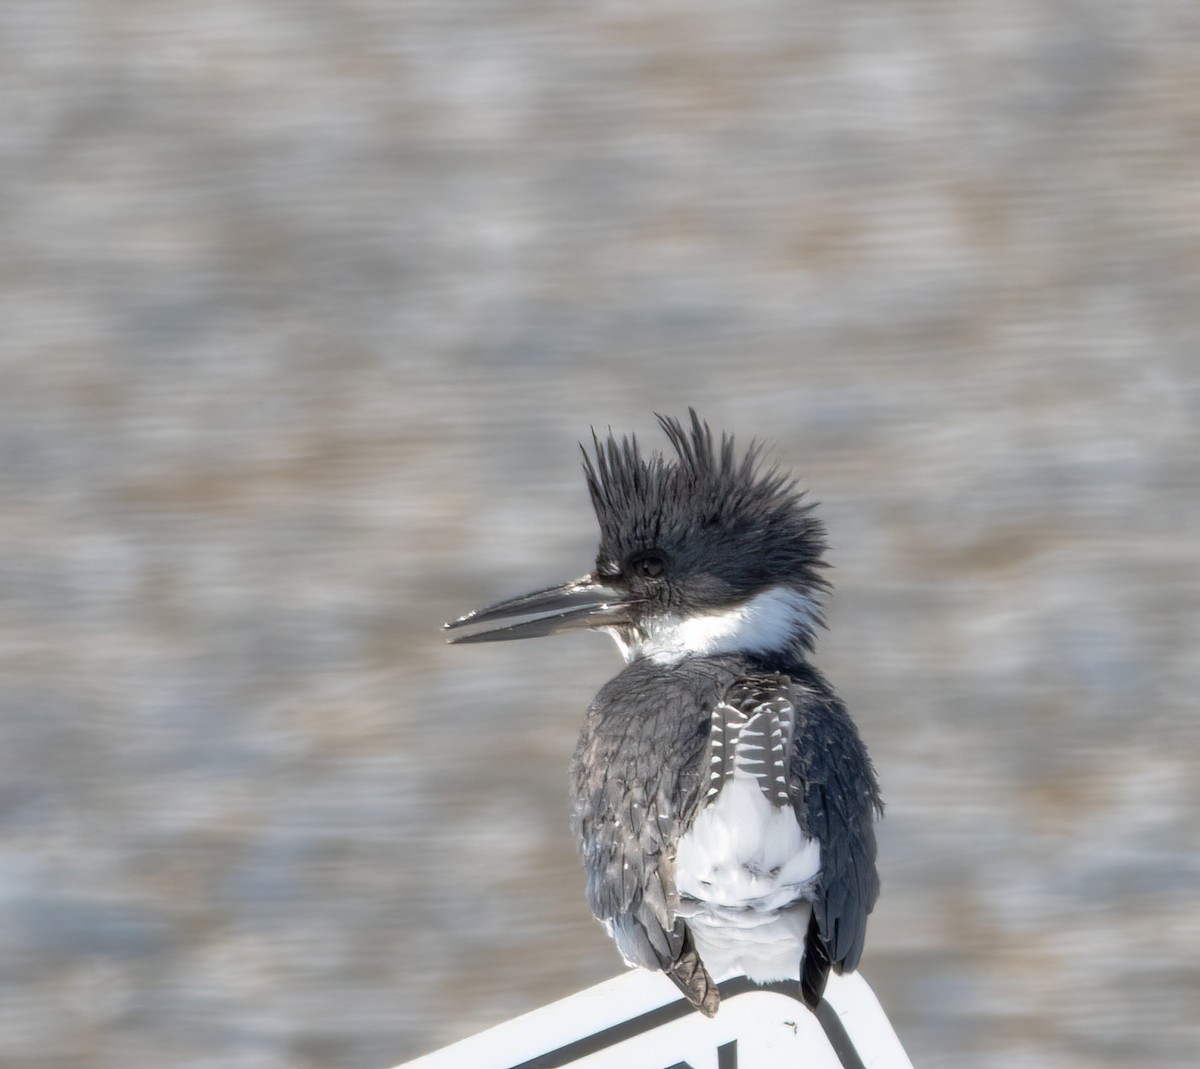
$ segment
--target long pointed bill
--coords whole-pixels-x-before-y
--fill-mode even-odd
[[[590,575],[564,584],[518,597],[468,613],[445,625],[444,629],[452,631],[490,622],[528,617],[518,622],[455,635],[448,640],[452,643],[473,643],[537,637],[573,630],[596,628],[628,622],[630,605],[617,590],[599,583]]]

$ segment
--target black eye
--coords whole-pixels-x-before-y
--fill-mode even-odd
[[[629,575],[649,579],[656,579],[661,577],[666,569],[667,561],[663,554],[657,551],[646,551],[631,556],[626,565],[626,570]]]

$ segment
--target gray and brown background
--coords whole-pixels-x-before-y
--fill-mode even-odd
[[[823,505],[837,589],[816,661],[844,693],[876,760],[890,809],[881,830],[883,890],[863,964],[918,1068],[1193,1067],[1200,1038],[1200,18],[1195,0],[1105,4],[1061,0],[564,3],[5,0],[0,23],[0,1064],[25,1069],[380,1069],[616,974],[618,957],[588,912],[566,822],[566,767],[586,702],[620,662],[599,635],[467,650],[445,647],[438,625],[463,610],[588,570],[596,537],[573,443],[607,424],[658,444],[651,413],[696,407],[717,426],[766,440]]]

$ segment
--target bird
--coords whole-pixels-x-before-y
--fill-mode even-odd
[[[862,957],[868,917],[879,895],[875,822],[884,810],[873,764],[845,705],[810,660],[828,591],[825,529],[804,492],[753,440],[743,452],[689,409],[689,420],[656,416],[674,455],[643,451],[635,435],[591,434],[591,449],[582,444],[584,474],[601,533],[594,570],[580,578],[468,613],[445,625],[456,643],[492,642],[589,629],[611,635],[624,658],[624,669],[600,689],[587,711],[570,768],[570,824],[579,844],[588,901],[628,966],[664,972],[692,1006],[710,1018],[720,1008],[720,980],[743,975],[756,985],[796,980],[803,1002],[818,1007],[830,972],[853,972]]]

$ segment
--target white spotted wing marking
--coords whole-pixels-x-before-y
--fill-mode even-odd
[[[713,711],[709,745],[709,780],[705,804],[711,804],[729,780],[739,771],[754,778],[766,799],[776,808],[789,804],[787,781],[794,712],[792,704],[778,683],[746,681],[735,685]]]

